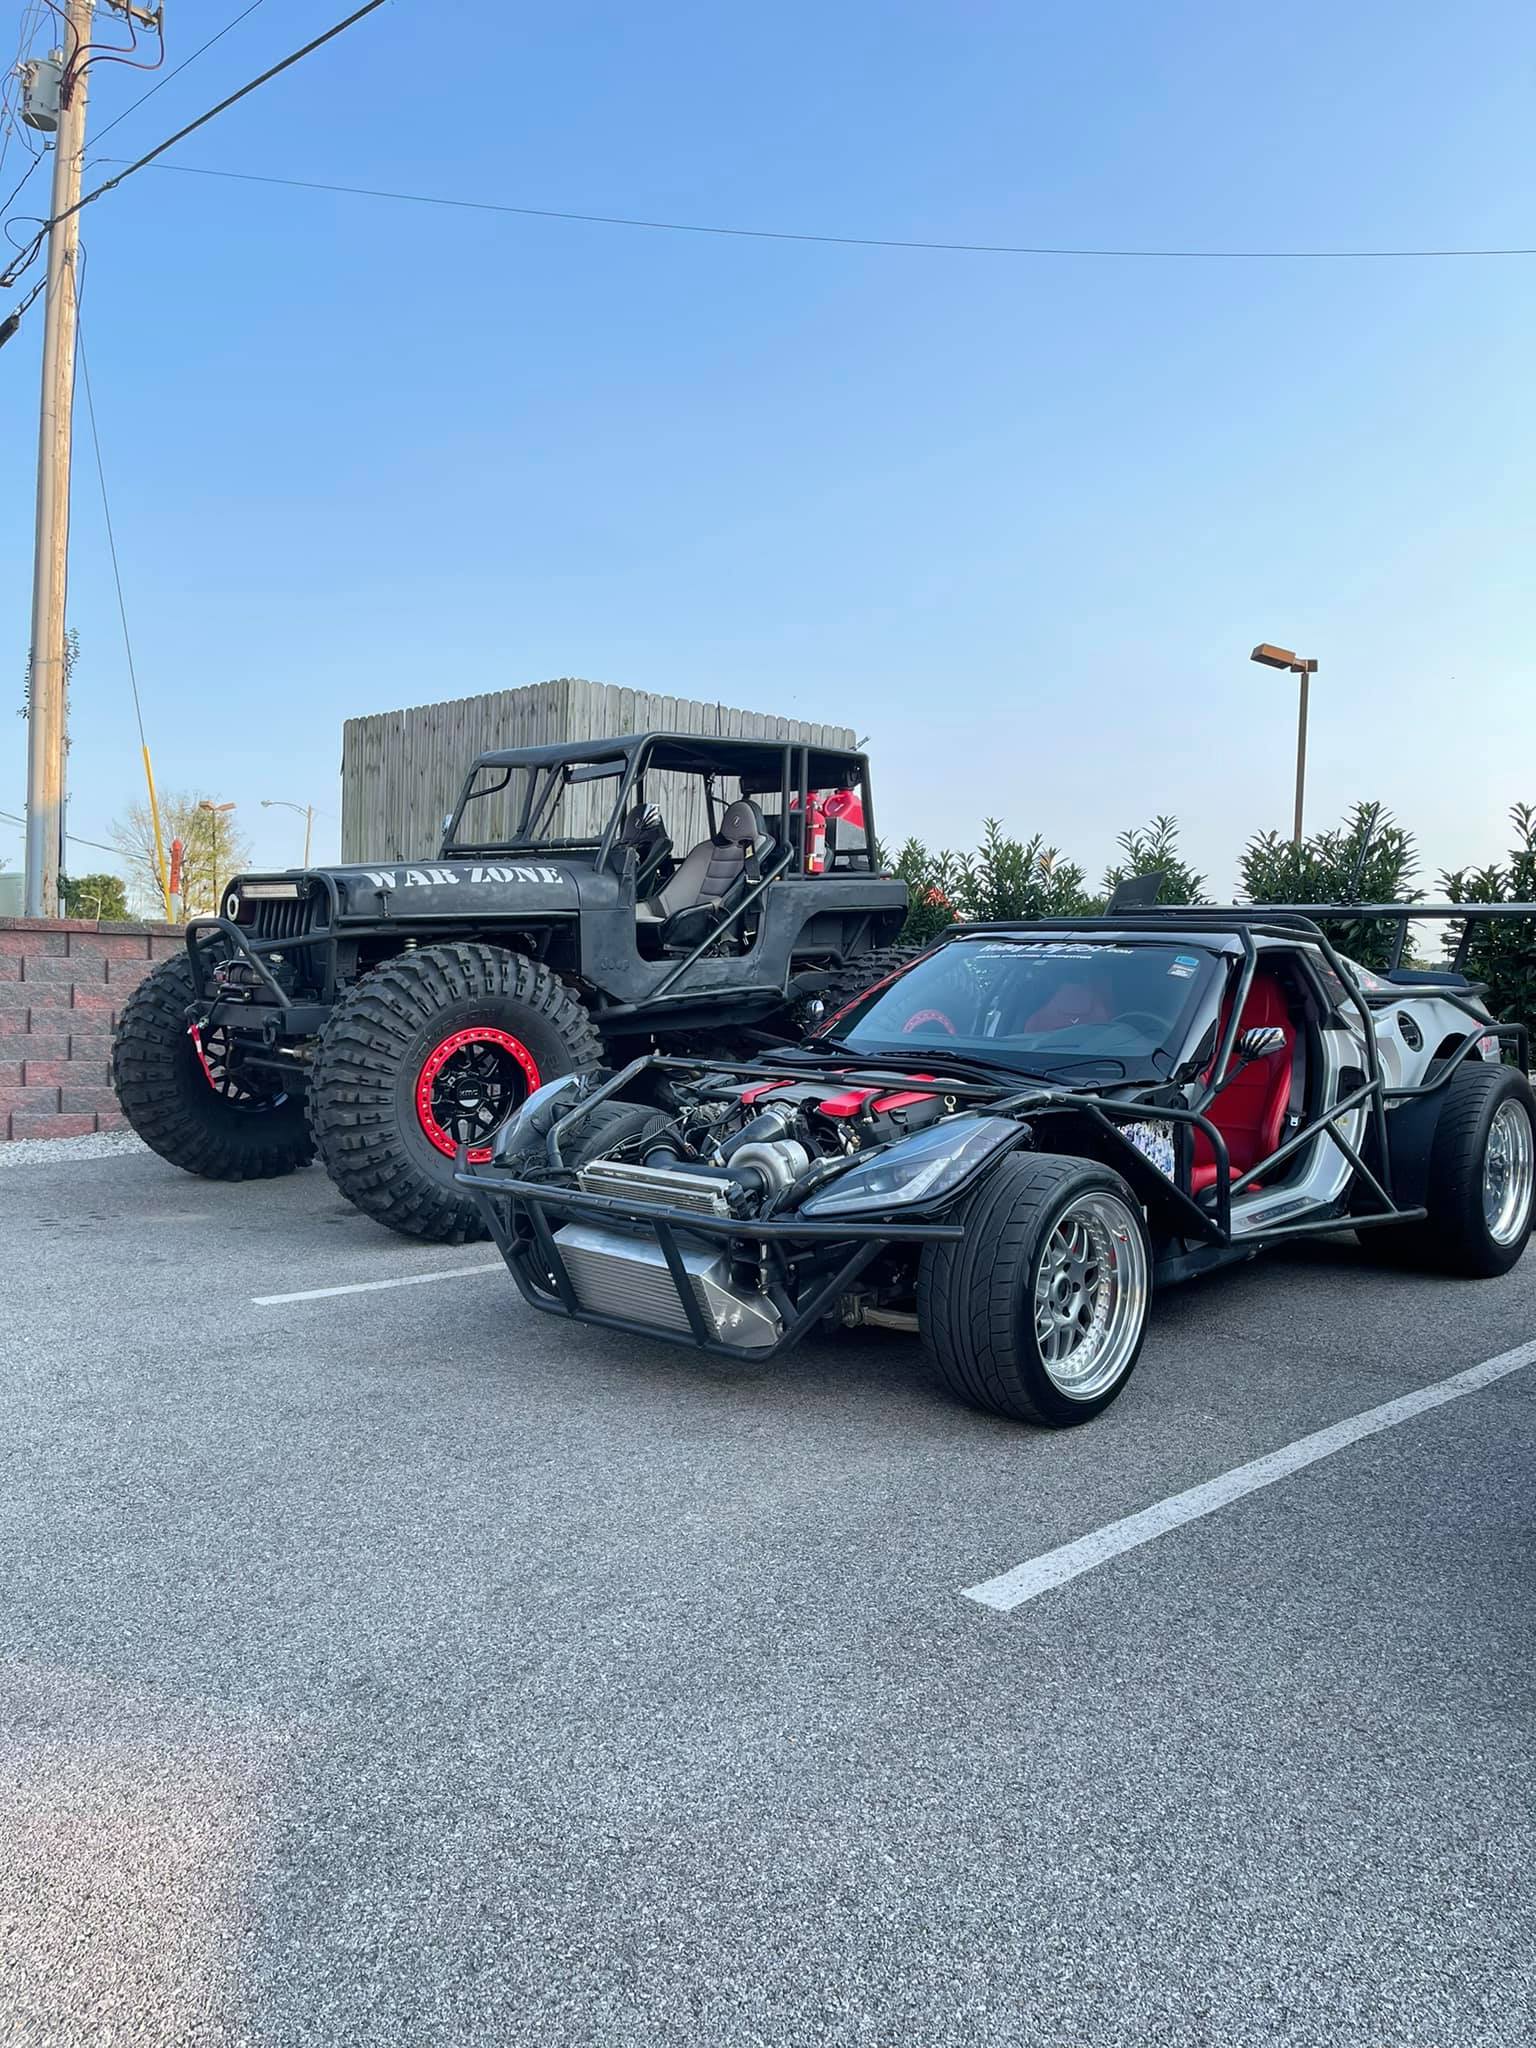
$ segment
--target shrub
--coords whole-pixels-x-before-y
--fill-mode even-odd
[[[1418,866],[1414,836],[1396,823],[1391,812],[1378,802],[1358,802],[1339,826],[1314,834],[1298,847],[1272,830],[1254,835],[1240,859],[1241,887],[1252,902],[1294,904],[1412,902],[1423,893],[1408,886]],[[1380,969],[1389,963],[1395,934],[1390,923],[1323,920],[1334,945],[1365,966]]]
[[[980,846],[973,853],[933,852],[914,837],[906,841],[892,871],[908,884],[909,914],[901,935],[904,943],[923,943],[958,919],[988,921],[1016,918],[1077,915],[1092,907],[1083,889],[1084,871],[1036,834],[1026,841],[1005,837],[999,820],[988,819]]]
[[[1463,966],[1470,978],[1489,984],[1489,1007],[1502,1021],[1517,1021],[1536,1027],[1536,935],[1529,920],[1512,920],[1475,925]],[[1526,902],[1536,900],[1536,806],[1517,802],[1509,813],[1517,841],[1504,865],[1443,873],[1438,880],[1449,901],[1475,903]],[[1446,949],[1454,955],[1464,927],[1458,924],[1449,929]]]
[[[893,872],[907,883],[909,895],[908,917],[901,933],[902,943],[923,944],[954,921],[960,913],[955,904],[958,882],[956,858],[948,852],[935,854],[913,836],[908,838],[894,864]]]
[[[1160,872],[1165,876],[1158,895],[1158,903],[1198,905],[1209,901],[1204,894],[1205,879],[1184,861],[1178,851],[1178,825],[1175,817],[1159,814],[1146,827],[1129,829],[1118,836],[1117,843],[1122,855],[1122,860],[1105,871],[1103,882],[1106,900],[1120,882],[1139,876]]]
[[[983,841],[974,855],[958,856],[959,899],[966,917],[979,921],[1082,914],[1090,905],[1083,890],[1084,872],[1036,833],[1027,842],[1005,837],[998,819],[985,820]]]

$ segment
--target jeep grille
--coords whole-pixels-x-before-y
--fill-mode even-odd
[[[262,899],[248,902],[249,929],[253,937],[262,940],[283,941],[301,937],[309,932],[314,922],[319,900],[313,891],[295,898],[270,900]]]

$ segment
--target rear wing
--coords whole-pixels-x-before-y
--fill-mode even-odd
[[[1396,971],[1400,966],[1411,926],[1416,922],[1460,923],[1454,955],[1446,964],[1450,972],[1462,973],[1477,927],[1523,920],[1533,920],[1532,949],[1536,953],[1536,902],[1488,903],[1420,903],[1404,904],[1259,904],[1237,907],[1224,914],[1272,923],[1293,921],[1299,925],[1345,923],[1390,922],[1395,926],[1387,972]],[[1157,905],[1156,915],[1178,916],[1175,906]]]
[[[1391,924],[1390,957],[1382,973],[1399,973],[1411,926],[1420,921],[1459,925],[1453,957],[1446,962],[1446,973],[1461,975],[1475,936],[1491,926],[1528,921],[1533,925],[1530,950],[1536,958],[1536,902],[1488,903],[1388,903],[1190,905],[1134,903],[1127,885],[1122,884],[1103,913],[976,921],[972,930],[1047,930],[1107,932],[1117,929],[1151,933],[1161,928],[1198,932],[1225,932],[1246,938],[1300,935],[1329,945],[1325,926]],[[1136,894],[1142,894],[1149,878],[1139,877]]]

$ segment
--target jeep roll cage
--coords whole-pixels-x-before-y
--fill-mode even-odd
[[[863,807],[865,849],[850,865],[873,871],[875,840],[873,798],[866,755],[856,750],[832,749],[796,741],[718,737],[658,730],[611,739],[485,751],[471,764],[454,810],[445,821],[441,857],[524,851],[592,851],[599,869],[608,864],[623,821],[633,805],[642,801],[648,773],[702,776],[711,835],[718,826],[714,777],[735,777],[744,797],[778,799],[777,821],[791,859],[783,871],[804,872],[803,849],[793,828],[794,808],[816,790],[849,788],[857,792]],[[574,784],[618,779],[613,803],[601,832],[567,839],[540,838],[537,828],[552,815],[562,794]],[[468,805],[507,788],[518,770],[527,771],[510,832],[494,838],[458,838]],[[477,778],[488,771],[501,778],[477,788]]]

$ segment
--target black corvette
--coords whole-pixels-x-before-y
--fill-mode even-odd
[[[961,929],[821,1023],[807,1041],[740,1062],[646,1055],[610,1077],[570,1076],[532,1095],[485,1165],[458,1167],[527,1302],[541,1310],[624,1331],[668,1336],[744,1365],[763,1362],[814,1329],[868,1323],[921,1333],[954,1391],[976,1404],[1049,1427],[1076,1424],[1103,1409],[1125,1386],[1141,1348],[1154,1289],[1306,1235],[1368,1229],[1386,1253],[1471,1276],[1503,1272],[1522,1254],[1531,1226],[1534,1116],[1522,1029],[1497,1025],[1457,973],[1373,976],[1339,955],[1316,922],[1297,912],[1204,909]]]

